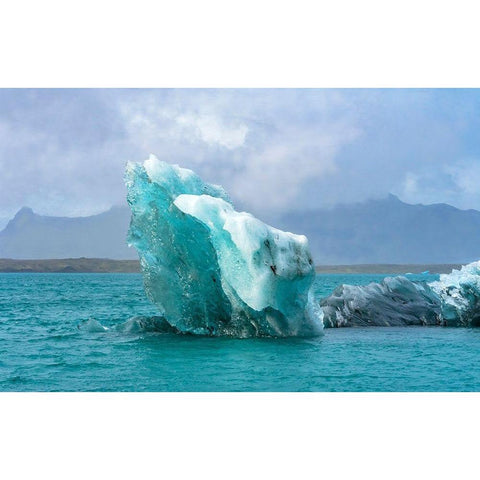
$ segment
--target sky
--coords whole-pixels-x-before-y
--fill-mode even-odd
[[[43,215],[79,216],[99,213],[114,205],[124,204],[126,191],[122,180],[126,161],[143,161],[152,153],[162,160],[193,169],[207,181],[223,185],[237,206],[261,217],[303,209],[312,209],[384,197],[391,192],[407,203],[448,203],[462,209],[480,208],[480,90],[424,89],[237,89],[233,90],[161,89],[154,90],[132,89],[0,89],[0,220],[10,218],[24,205]]]

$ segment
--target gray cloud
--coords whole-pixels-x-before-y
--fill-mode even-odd
[[[127,160],[143,161],[151,152],[167,161],[192,168],[210,181],[223,184],[238,205],[261,215],[300,208],[309,208],[382,196],[392,192],[409,202],[448,202],[463,208],[480,208],[480,198],[476,188],[480,175],[479,105],[480,95],[477,90],[163,90],[0,90],[0,217],[10,216],[23,205],[29,205],[40,213],[56,215],[86,215],[104,210],[111,205],[124,202],[123,169]]]

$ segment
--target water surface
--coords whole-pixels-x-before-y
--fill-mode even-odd
[[[480,390],[480,371],[478,359],[480,329],[420,327],[328,329],[322,337],[311,339],[252,339],[202,338],[141,332],[124,334],[113,330],[102,332],[79,328],[91,317],[108,327],[114,327],[134,316],[157,314],[155,307],[145,298],[140,274],[0,274],[0,391],[473,391]],[[383,279],[384,275],[349,274],[345,275],[317,275],[316,290],[319,297],[326,296],[340,283],[363,284]],[[435,279],[435,275],[423,275],[410,278]]]

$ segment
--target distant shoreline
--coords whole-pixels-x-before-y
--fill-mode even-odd
[[[0,273],[141,273],[139,260],[120,260],[89,258],[68,258],[66,259],[46,259],[36,260],[0,259]],[[354,265],[316,265],[316,272],[322,274],[357,274],[361,273],[380,274],[400,274],[411,273],[416,274],[428,271],[432,273],[450,273],[453,268],[458,269],[463,264],[358,264]]]
[[[87,258],[80,258],[54,259],[42,259],[38,260],[32,259],[25,260],[9,259],[0,259],[0,273],[140,273],[140,265],[138,260],[115,260],[109,259]]]
[[[380,274],[404,274],[408,273],[417,274],[428,272],[432,274],[449,273],[454,269],[459,269],[463,264],[357,264],[353,265],[316,265],[316,272],[322,274],[357,274],[361,273]]]

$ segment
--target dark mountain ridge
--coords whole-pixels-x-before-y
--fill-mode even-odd
[[[130,216],[130,211],[128,207],[113,207],[109,210],[100,214],[86,217],[58,217],[37,215],[31,208],[23,207],[0,233],[0,258],[25,259],[69,258],[74,257],[88,257],[118,259],[138,259],[135,249],[127,247],[126,238]]]
[[[404,203],[392,194],[388,198],[347,205],[339,205],[331,209],[320,209],[288,213],[271,222],[278,228],[306,235],[309,239],[311,250],[317,265],[395,264],[460,264],[480,259],[480,212],[476,210],[461,210],[446,204],[416,205]],[[130,217],[130,209],[126,206],[112,208],[106,212],[88,217],[55,217],[38,215],[29,208],[23,207],[0,233],[0,258],[25,259],[58,259],[83,257],[127,260],[138,258],[135,250],[126,246],[126,238]]]
[[[389,195],[386,199],[374,200],[348,205],[339,205],[331,209],[321,209],[308,212],[297,212],[285,215],[278,222],[280,228],[286,228],[297,233],[305,234],[309,239],[315,262],[319,264],[404,263],[468,263],[480,258],[480,212],[476,210],[462,210],[446,204],[416,205],[404,203],[394,195]]]

